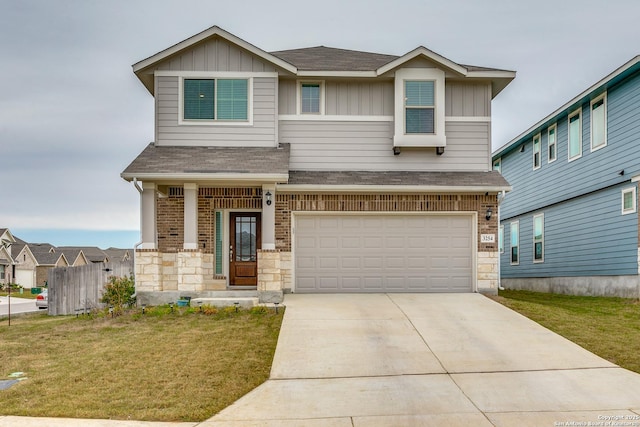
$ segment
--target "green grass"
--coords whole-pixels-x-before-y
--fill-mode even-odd
[[[22,316],[12,320],[10,328],[5,319],[0,319],[0,378],[5,379],[11,372],[24,371],[27,379],[0,393],[2,402],[0,414],[7,415],[175,421],[202,421],[212,416],[263,382],[268,378],[282,319],[283,309],[277,315],[272,310],[219,310],[208,308],[204,313],[191,309],[175,309],[172,313],[166,306],[147,310],[146,315],[128,313],[113,319],[103,315],[97,317],[79,316],[50,317],[41,313]]]
[[[12,290],[11,293],[11,297],[23,298],[28,299],[36,299],[37,295],[38,294],[31,294],[30,290],[24,290],[22,294],[21,294],[17,291]],[[0,291],[0,297],[7,297],[8,293],[5,291]]]
[[[640,304],[638,300],[606,297],[587,297],[507,290],[499,292],[499,296],[493,299],[520,313],[611,362],[630,370],[640,373]]]

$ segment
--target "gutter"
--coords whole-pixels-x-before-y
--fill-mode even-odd
[[[440,193],[444,192],[451,193],[482,193],[486,192],[495,193],[503,193],[511,190],[511,186],[450,186],[428,185],[337,185],[315,184],[276,184],[276,190],[285,193],[385,193]]]
[[[500,230],[501,217],[500,210],[500,205],[504,200],[506,196],[506,192],[502,191],[498,196],[497,205],[498,203],[497,214],[498,226]],[[506,290],[501,284],[501,254],[499,249],[498,251],[498,261],[497,265],[498,279],[498,290]],[[502,243],[503,247],[505,243],[504,240]],[[500,237],[499,231],[498,234]]]

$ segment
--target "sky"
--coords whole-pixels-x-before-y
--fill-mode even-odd
[[[0,197],[0,228],[7,228],[23,240],[61,245],[132,247],[139,239],[139,195],[133,185],[121,179],[119,175],[153,138],[153,98],[132,73],[131,65],[210,27],[216,25],[266,51],[272,51],[320,45],[397,55],[402,55],[422,45],[455,62],[517,71],[517,77],[492,103],[492,145],[495,150],[624,63],[640,53],[640,3],[636,0],[538,0],[530,3],[511,0],[398,0],[392,3],[373,0],[325,0],[319,3],[283,0],[255,1],[133,0],[0,0]]]

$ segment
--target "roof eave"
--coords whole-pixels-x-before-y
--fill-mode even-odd
[[[287,182],[289,177],[288,173],[227,173],[223,172],[217,173],[168,173],[164,174],[160,173],[127,173],[123,172],[120,177],[130,182],[134,180],[155,182],[158,181],[162,182],[169,181],[200,182],[222,181],[226,182],[230,181],[235,182],[263,182],[267,183],[278,182]]]
[[[297,68],[291,64],[247,42],[217,26],[213,26],[199,33],[132,65],[133,70],[136,75],[150,92],[153,92],[153,77],[143,72],[156,64],[202,41],[214,36],[219,36],[235,44],[257,56],[293,74],[297,74]]]
[[[482,186],[484,185],[464,186],[418,185],[333,185],[311,184],[278,184],[275,190],[287,193],[387,193],[487,193],[499,193],[503,191],[511,191],[511,186],[496,185]]]
[[[621,75],[640,63],[640,55],[633,58],[588,88],[554,111],[502,146],[492,153],[492,158],[494,159],[504,154],[520,143],[527,135],[532,133],[542,126],[546,123],[552,122],[555,117],[560,115],[580,101],[594,92],[600,89],[612,80]]]
[[[422,46],[420,46],[415,49],[396,59],[380,67],[376,71],[377,75],[382,75],[390,71],[419,56],[423,56],[461,75],[466,76],[468,72],[467,68],[448,59]]]

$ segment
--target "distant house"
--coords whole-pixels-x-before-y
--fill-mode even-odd
[[[110,248],[103,250],[103,251],[111,262],[125,262],[131,260],[131,250],[127,249],[122,249],[110,247]]]
[[[88,262],[93,263],[97,263],[108,262],[109,258],[105,252],[98,247],[84,246],[74,247],[76,246],[60,246],[56,248],[59,252],[73,251],[75,254],[75,251],[81,251]]]
[[[508,288],[588,295],[612,295],[637,298],[640,294],[638,269],[640,264],[637,188],[640,177],[640,56],[637,56],[579,94],[493,153],[493,164],[513,187],[500,206],[500,233],[502,237],[500,269],[502,285]]]
[[[25,288],[40,287],[46,285],[49,269],[57,267],[66,267],[70,264],[63,253],[57,253],[55,247],[47,243],[33,244],[29,243],[17,254],[15,267],[16,269],[16,282]]]
[[[69,263],[69,267],[74,267],[86,265],[90,263],[84,254],[83,250],[78,248],[62,248],[58,247],[55,252],[60,252],[64,254]]]
[[[13,260],[11,248],[16,241],[14,237],[7,228],[0,228],[0,284],[8,284],[13,282],[12,280],[13,276],[12,269]]]
[[[420,45],[401,56],[317,46],[269,53],[215,25],[133,65],[135,75],[155,99],[155,139],[120,175],[141,190],[142,242],[136,255],[136,290],[139,300],[171,301],[179,295],[196,296],[219,290],[254,290],[262,301],[280,301],[284,292],[330,293],[363,292],[497,292],[497,200],[497,195],[511,187],[491,166],[491,101],[516,77],[513,71],[459,64]]]

